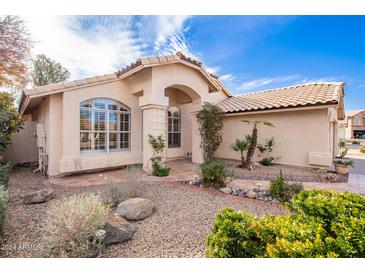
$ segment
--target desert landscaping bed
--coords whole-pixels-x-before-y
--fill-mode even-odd
[[[232,172],[233,177],[237,179],[250,180],[274,180],[277,176],[281,170],[285,177],[287,181],[298,182],[328,182],[320,176],[326,171],[322,170],[313,168],[297,167],[284,165],[274,164],[271,166],[258,166],[252,170],[244,169],[239,166],[240,162],[231,160],[225,160],[228,169]],[[348,181],[348,175],[338,175],[338,183],[344,183]]]
[[[131,223],[137,229],[132,239],[122,243],[108,246],[99,256],[104,257],[203,257],[205,253],[205,238],[210,232],[216,213],[225,207],[231,207],[235,209],[258,215],[267,214],[275,215],[280,214],[285,214],[285,209],[280,205],[223,194],[216,191],[206,190],[185,184],[160,182],[143,182],[143,197],[151,200],[157,205],[157,211],[147,219]],[[58,199],[77,193],[103,191],[106,186],[65,187],[53,185],[46,185],[52,187],[56,198],[44,204],[24,205],[19,196],[29,191],[45,188],[45,179],[41,174],[33,174],[28,170],[17,169],[11,175],[9,184],[10,198],[10,203],[6,222],[4,238],[1,244],[0,257],[33,257],[38,255],[41,244],[42,223],[47,207]]]

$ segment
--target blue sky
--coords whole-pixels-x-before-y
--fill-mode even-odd
[[[346,82],[346,93],[345,102],[347,110],[365,108],[365,16],[79,16],[50,16],[46,17],[26,17],[30,30],[37,43],[32,53],[44,53],[60,62],[71,71],[73,79],[116,71],[139,57],[173,53],[179,50],[193,57],[201,60],[210,71],[218,75],[233,94],[319,81],[325,82],[342,81]]]

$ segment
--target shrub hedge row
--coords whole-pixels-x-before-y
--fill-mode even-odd
[[[265,216],[260,218],[241,212],[237,212],[232,209],[227,208],[217,215],[212,230],[212,234],[207,237],[207,244],[206,257],[335,257],[365,257],[365,198],[359,195],[346,192],[342,193],[324,190],[311,190],[302,192],[294,197],[293,201],[289,208],[291,214],[284,216]]]

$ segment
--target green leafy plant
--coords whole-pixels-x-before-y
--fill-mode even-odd
[[[340,158],[344,158],[347,154],[348,150],[346,143],[346,141],[342,139],[338,142]]]
[[[6,213],[7,209],[8,200],[9,198],[8,193],[4,186],[2,185],[0,185],[0,235],[2,235],[4,229]]]
[[[288,202],[292,199],[294,195],[299,193],[300,192],[304,190],[302,183],[290,183],[286,182],[281,170],[280,171],[280,172],[276,179],[272,181],[270,187],[269,191],[272,197],[283,203]]]
[[[3,162],[1,156],[0,157],[0,185],[2,185],[6,187],[8,186],[9,176],[11,168],[10,165]]]
[[[357,145],[361,144],[360,143],[359,141],[352,141],[352,144]]]
[[[250,137],[252,137],[248,135],[244,138],[246,139],[237,139],[236,138],[235,143],[231,144],[231,148],[235,151],[240,152],[240,157],[242,168],[245,164],[245,159],[244,152],[249,148],[250,142]]]
[[[97,238],[97,231],[103,228],[110,208],[104,204],[100,195],[92,193],[85,193],[71,196],[55,202],[50,205],[47,209],[44,224],[44,236],[43,241],[44,247],[43,252],[45,252],[44,256],[57,257],[93,257],[99,252],[102,247],[100,243],[101,239]]]
[[[294,201],[287,207],[292,214],[283,216],[264,216],[259,218],[243,212],[237,212],[232,209],[227,208],[217,215],[211,233],[207,238],[206,257],[266,257],[270,258],[277,257],[294,258],[343,257],[361,258],[365,256],[365,197],[348,192],[342,193],[325,190],[311,190],[301,192],[294,197]]]
[[[362,146],[360,149],[361,154],[362,153],[365,153],[365,146]]]
[[[197,119],[200,125],[201,145],[203,152],[204,157],[204,161],[209,161],[213,159],[214,153],[218,148],[222,140],[222,134],[224,113],[218,106],[208,103],[204,103],[201,110],[197,113]]]
[[[221,188],[225,186],[225,181],[227,178],[229,174],[224,162],[220,160],[212,160],[207,162],[200,165],[200,170],[202,178],[202,185],[205,187]]]
[[[246,161],[244,167],[250,169],[250,170],[254,168],[253,167],[252,159],[254,155],[257,144],[258,132],[257,126],[261,124],[267,126],[274,127],[274,126],[271,122],[263,120],[252,120],[254,121],[247,120],[243,120],[241,121],[250,124],[254,125],[253,126],[250,145],[247,151],[246,157]]]
[[[338,165],[342,165],[346,167],[354,167],[354,162],[351,160],[335,159],[337,160],[333,160],[333,164]]]
[[[170,172],[171,169],[165,166],[163,162],[163,159],[161,155],[164,150],[165,146],[165,142],[164,138],[160,135],[156,137],[151,135],[149,135],[149,143],[152,147],[154,152],[150,160],[151,160],[152,166],[152,174],[155,176],[161,177],[168,176]]]
[[[259,151],[260,152],[259,157],[264,157],[259,161],[262,165],[267,166],[271,166],[273,161],[275,158],[271,156],[270,155],[273,149],[273,147],[275,143],[274,137],[272,137],[270,138],[265,140],[265,144],[258,144],[257,147]]]
[[[22,122],[14,104],[14,98],[10,93],[6,92],[0,92],[0,151],[4,151],[9,144],[12,136],[22,128]],[[1,63],[0,66],[1,68]]]

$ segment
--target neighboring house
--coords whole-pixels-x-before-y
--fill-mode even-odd
[[[344,118],[343,100],[344,90],[344,83],[322,83],[302,85],[236,96],[232,96],[215,75],[209,74],[199,62],[178,53],[174,55],[140,59],[117,73],[44,86],[25,91],[19,110],[24,120],[37,121],[37,147],[31,149],[38,150],[50,176],[82,171],[109,168],[131,164],[143,164],[144,169],[149,169],[152,150],[148,142],[148,135],[164,135],[167,146],[164,157],[168,160],[189,157],[195,163],[203,162],[199,125],[195,116],[201,108],[203,102],[218,104],[226,114],[224,121],[223,141],[216,153],[217,158],[238,159],[240,155],[229,148],[236,138],[242,138],[253,130],[251,126],[240,121],[244,119],[249,120],[263,119],[275,123],[275,128],[258,126],[259,143],[272,136],[276,139],[273,155],[279,157],[275,163],[303,166],[329,166],[336,151],[338,121]]]
[[[365,139],[365,110],[352,110],[354,111],[350,111],[346,112],[344,122],[340,123],[340,127],[341,137],[348,140],[353,139],[362,140],[360,139]]]

